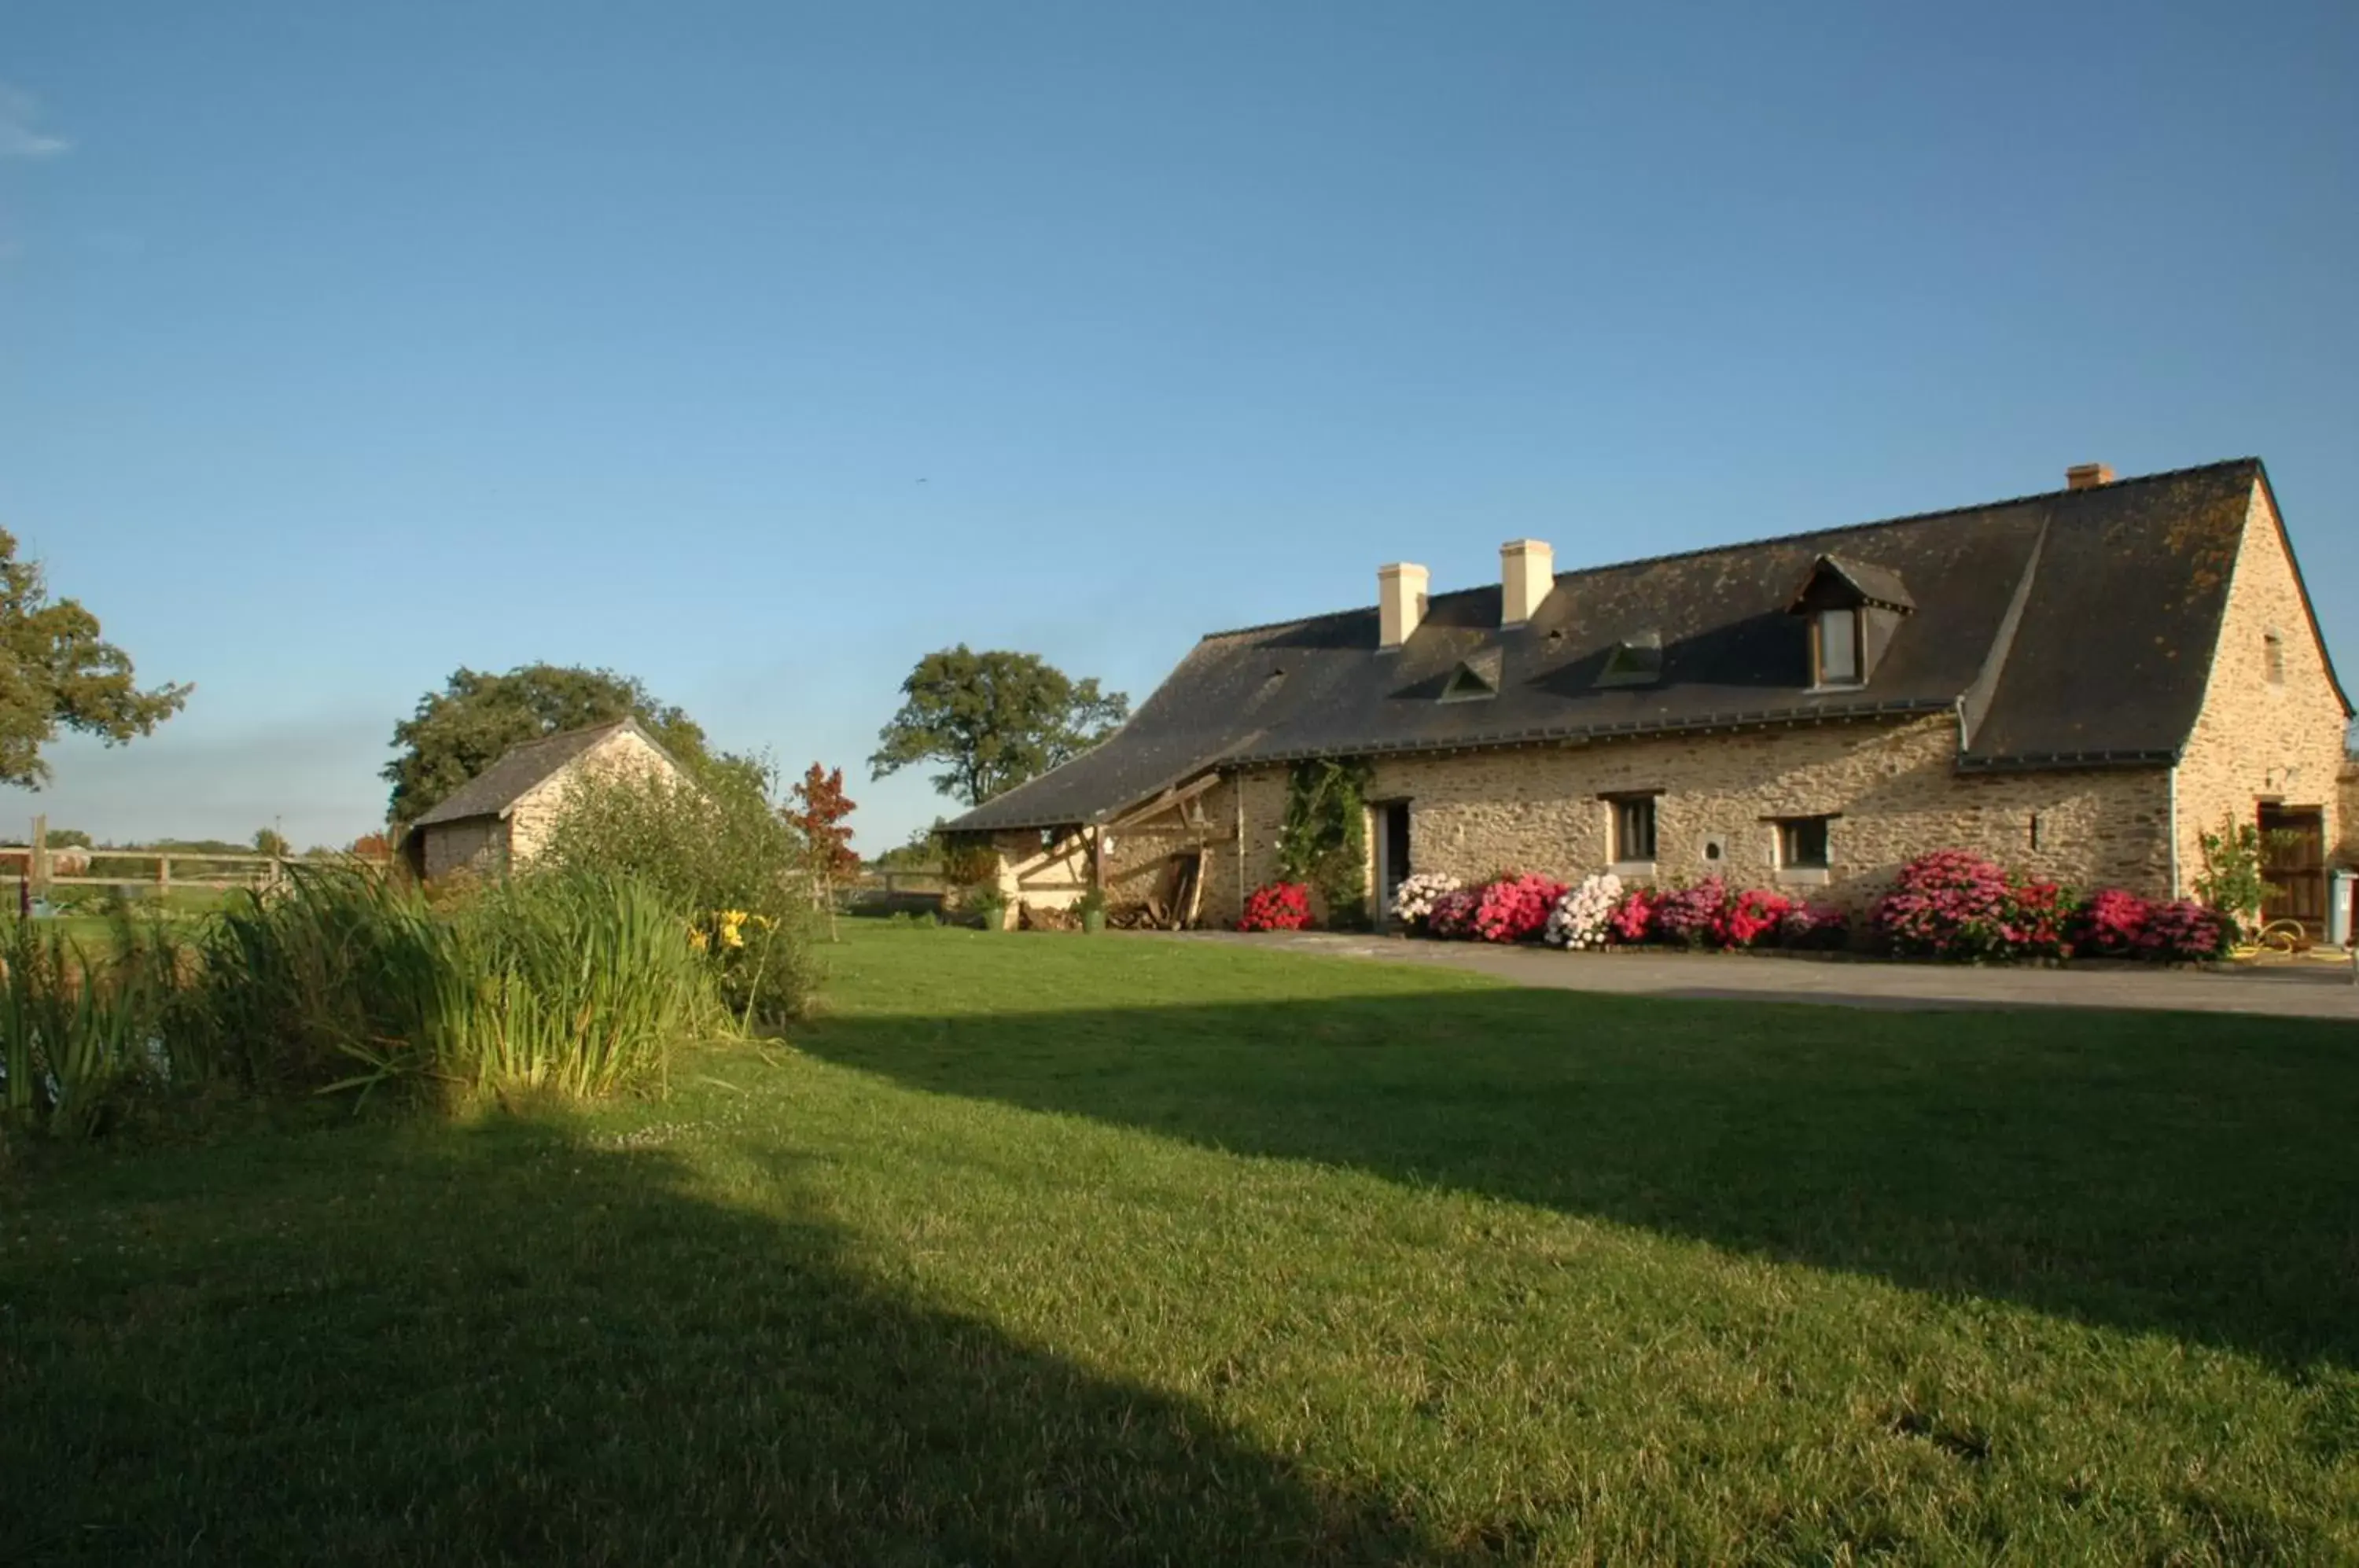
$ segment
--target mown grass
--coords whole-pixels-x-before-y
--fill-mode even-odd
[[[744,1047],[701,1054],[666,1104],[462,1124],[371,1125],[180,1149],[45,1151],[0,1193],[0,1559],[96,1563],[524,1559],[588,1563],[1840,1562],[2329,1562],[2359,1556],[2359,1185],[2346,1155],[2359,1087],[2347,1027],[2234,1018],[2027,1014],[1894,1015],[1512,991],[1462,975],[1139,939],[998,936],[849,926],[825,1016],[787,1051]]]

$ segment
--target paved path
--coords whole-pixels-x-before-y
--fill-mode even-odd
[[[1239,943],[1321,954],[1440,965],[1482,973],[1519,985],[1621,994],[1820,1004],[1901,1010],[1940,1010],[2056,1007],[2230,1012],[2359,1020],[2359,994],[2348,964],[2310,961],[2273,964],[2229,973],[2158,968],[2048,969],[1853,962],[1810,958],[1659,952],[1564,953],[1554,950],[1312,932],[1254,934],[1206,931],[1183,933],[1170,940]]]

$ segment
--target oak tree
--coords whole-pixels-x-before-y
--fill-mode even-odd
[[[930,779],[937,789],[973,807],[1055,767],[1102,739],[1128,716],[1128,699],[1121,692],[1102,692],[1095,678],[1076,681],[1033,654],[994,650],[975,652],[963,645],[925,655],[903,683],[904,704],[879,734],[880,748],[871,757],[872,777],[880,779],[921,760],[944,765]]]
[[[100,621],[75,599],[49,599],[39,562],[17,560],[15,537],[0,529],[0,781],[37,789],[50,776],[39,752],[62,728],[99,736],[110,746],[143,736],[183,708],[192,687],[180,683],[139,689],[129,655],[102,638]]]

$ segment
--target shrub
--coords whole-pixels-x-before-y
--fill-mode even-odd
[[[2267,882],[2263,872],[2265,838],[2256,822],[2237,822],[2232,815],[2223,818],[2220,829],[2198,835],[2205,868],[2194,878],[2197,894],[2202,902],[2226,918],[2234,929],[2250,930],[2260,924],[2260,913],[2266,900],[2279,890]]]
[[[1609,872],[1589,876],[1581,884],[1560,894],[1549,916],[1543,936],[1551,944],[1571,949],[1602,948],[1607,939],[1610,919],[1623,897],[1623,885],[1618,876]]]
[[[1777,892],[1751,888],[1728,899],[1712,930],[1719,944],[1734,949],[1749,948],[1767,939],[1774,941],[1793,901]]]
[[[1435,901],[1444,895],[1460,890],[1463,886],[1459,878],[1445,873],[1429,872],[1415,874],[1404,879],[1394,894],[1391,909],[1393,919],[1414,931],[1422,931],[1429,921]]]
[[[1556,902],[1565,894],[1564,884],[1537,873],[1494,879],[1481,889],[1473,917],[1474,931],[1484,942],[1512,943],[1538,937],[1544,931]]]
[[[1962,850],[1940,850],[1918,857],[1902,867],[1892,888],[1875,902],[1870,917],[1881,942],[1894,953],[1954,958],[1989,957],[2004,949],[2002,931],[2010,891],[2005,872],[1996,864]]]
[[[1237,929],[1243,931],[1282,931],[1304,930],[1310,924],[1310,890],[1306,884],[1296,882],[1277,882],[1256,888],[1247,898]]]
[[[1723,878],[1714,874],[1693,885],[1677,888],[1662,895],[1655,906],[1653,920],[1654,932],[1661,941],[1697,948],[1715,940],[1715,931],[1723,919],[1729,897]]]
[[[2110,888],[2098,891],[2080,909],[2073,929],[2073,948],[2082,954],[2103,957],[2129,958],[2139,956],[2143,938],[2152,915],[2152,908],[2147,899],[2123,889]]]
[[[1849,917],[1842,908],[1830,904],[1792,901],[1780,919],[1777,939],[1780,946],[1799,950],[1827,950],[1843,947],[1849,939]]]
[[[1660,897],[1645,886],[1627,888],[1607,919],[1608,939],[1616,945],[1639,945],[1656,938],[1655,913]]]
[[[705,928],[723,910],[761,918],[758,963],[731,959],[745,951],[708,943],[706,950],[732,1015],[772,1028],[801,1014],[817,983],[815,887],[803,872],[804,844],[769,799],[770,774],[761,767],[711,768],[694,784],[657,773],[608,775],[582,780],[570,789],[529,875],[574,872],[634,878],[666,900],[680,919]]]
[[[2006,956],[2062,958],[2072,953],[2071,936],[2077,921],[2079,903],[2067,889],[2051,881],[2026,881],[2011,886],[2002,912],[1999,937]]]
[[[1460,887],[1442,894],[1435,899],[1427,920],[1427,928],[1430,934],[1442,940],[1472,940],[1475,934],[1475,920],[1482,900],[1482,889]]]
[[[2140,955],[2161,962],[2188,963],[2214,959],[2225,952],[2235,931],[2229,918],[2193,900],[2183,899],[2153,905],[2138,941]]]

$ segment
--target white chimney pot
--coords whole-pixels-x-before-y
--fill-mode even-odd
[[[1393,563],[1379,568],[1380,649],[1397,649],[1412,635],[1423,619],[1427,606],[1428,568],[1412,563]]]
[[[1543,541],[1528,539],[1508,541],[1501,546],[1503,597],[1501,626],[1516,627],[1531,620],[1554,587],[1553,548]]]

